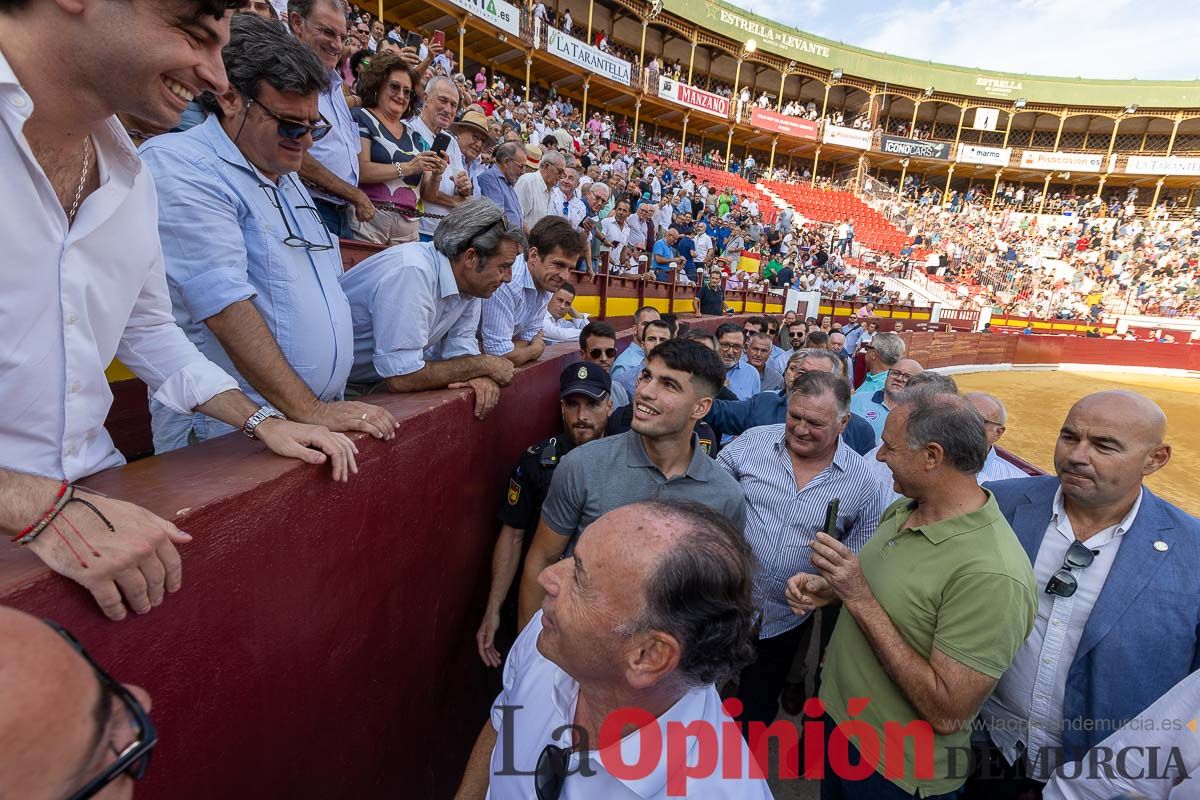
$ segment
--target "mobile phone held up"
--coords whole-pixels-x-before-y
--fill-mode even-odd
[[[444,31],[439,30],[434,32],[432,36],[432,43],[444,48],[446,39],[446,35]]]
[[[431,147],[432,151],[440,157],[444,158],[451,141],[451,137],[449,133],[443,131],[436,136]]]
[[[419,32],[411,31],[406,35],[405,46],[411,48],[419,52],[422,44],[422,38]]]

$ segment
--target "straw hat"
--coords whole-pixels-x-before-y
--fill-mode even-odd
[[[489,130],[487,118],[481,111],[469,110],[464,113],[460,119],[450,125],[451,132],[457,133],[464,128],[480,133],[485,139],[487,149],[496,146],[496,141]]]

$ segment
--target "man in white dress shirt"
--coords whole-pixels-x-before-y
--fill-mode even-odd
[[[566,165],[563,156],[555,151],[548,151],[542,155],[536,170],[519,177],[514,188],[522,207],[524,227],[527,233],[542,218],[553,213],[557,213],[553,207],[552,197],[553,189],[565,173]]]
[[[564,282],[551,298],[545,314],[542,328],[543,339],[547,345],[577,341],[580,332],[589,322],[587,314],[576,311],[572,306],[576,293],[575,286],[569,282]]]
[[[542,607],[520,635],[505,664],[502,689],[477,740],[456,796],[457,800],[523,800],[534,797],[617,800],[675,797],[702,798],[771,798],[771,794],[746,745],[723,708],[716,686],[751,658],[754,614],[751,590],[755,559],[743,536],[727,519],[698,504],[676,501],[648,501],[621,507],[600,517],[580,539],[572,555],[544,569],[538,579],[547,594]],[[657,757],[641,755],[646,742],[657,743]],[[639,729],[625,736],[621,720],[629,720]],[[609,769],[619,761],[636,769]]]
[[[983,468],[978,474],[978,481],[982,484],[990,481],[1029,477],[1026,473],[1015,465],[999,456],[994,447],[1006,431],[1007,421],[1007,410],[1001,400],[993,395],[981,392],[971,392],[964,396],[983,417],[989,446],[988,454]]]
[[[133,504],[88,493],[86,497],[104,517],[70,501],[73,481],[125,462],[103,425],[113,398],[104,371],[116,356],[149,386],[152,396],[182,414],[197,410],[239,428],[248,428],[274,452],[314,463],[332,462],[335,478],[344,479],[355,469],[351,440],[326,429],[273,418],[238,390],[232,378],[203,357],[174,324],[158,234],[153,180],[114,114],[124,112],[159,130],[175,127],[187,103],[203,90],[223,95],[228,86],[220,52],[229,35],[229,10],[242,4],[199,0],[177,7],[123,3],[77,6],[23,0],[0,7],[0,160],[6,167],[0,197],[0,237],[7,249],[0,269],[0,403],[7,411],[0,420],[0,534],[26,534],[29,548],[52,569],[84,585],[111,619],[124,619],[128,608],[144,614],[181,586],[181,564],[175,545],[191,540],[174,525]],[[71,538],[41,534],[36,524],[56,512],[98,553],[85,563],[72,551]],[[45,54],[66,46],[74,57],[46,60]]]

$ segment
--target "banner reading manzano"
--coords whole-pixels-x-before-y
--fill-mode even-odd
[[[945,142],[936,142],[912,139],[887,135],[882,135],[881,152],[910,157],[929,158],[945,160],[949,158],[950,152],[950,144]]]
[[[453,4],[468,11],[504,31],[514,36],[520,36],[520,12],[515,6],[503,0],[448,0]]]
[[[552,54],[602,76],[627,86],[631,84],[631,64],[601,51],[557,30],[551,29],[548,33],[548,49]]]
[[[1071,105],[1124,107],[1132,101],[1146,107],[1200,107],[1200,81],[1095,80],[986,71],[976,68],[939,64],[872,51],[816,36],[762,17],[720,0],[664,0],[664,8],[674,15],[739,42],[755,38],[760,49],[822,69],[840,68],[848,75],[898,86],[919,87],[936,86],[939,92],[1011,100],[1025,97],[1028,101]]]
[[[726,119],[729,115],[729,100],[716,94],[697,89],[689,85],[664,76],[660,76],[659,83],[659,96],[670,101]]]

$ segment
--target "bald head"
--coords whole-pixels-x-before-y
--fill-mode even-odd
[[[1068,418],[1078,410],[1091,412],[1105,417],[1123,420],[1125,424],[1136,430],[1143,443],[1150,445],[1158,445],[1164,441],[1166,433],[1166,415],[1157,404],[1146,396],[1127,390],[1108,390],[1087,395],[1076,403],[1068,414]]]
[[[971,403],[983,418],[988,439],[989,446],[994,446],[1006,430],[1007,414],[1006,408],[1000,399],[990,394],[982,392],[971,392],[964,396],[967,401]]]

